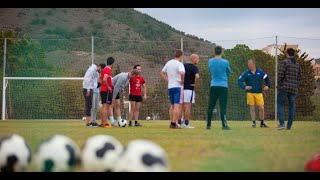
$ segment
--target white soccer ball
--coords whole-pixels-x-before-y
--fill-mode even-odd
[[[74,141],[68,137],[67,137],[63,135],[55,135],[43,141],[39,146],[37,152],[35,156],[35,164],[38,171],[47,172],[62,172],[71,171],[80,161],[80,149]]]
[[[82,117],[82,121],[85,121],[86,119],[86,117]]]
[[[91,172],[113,172],[114,170],[115,164],[118,160],[120,156],[123,152],[123,146],[118,140],[113,137],[109,135],[96,135],[89,138],[84,145],[82,149],[82,155],[81,153],[82,161],[82,166],[84,171]]]
[[[127,124],[127,120],[123,119],[122,120],[118,122],[118,125],[121,127],[125,127]]]
[[[119,172],[168,172],[169,170],[169,162],[167,154],[159,145],[151,141],[147,140],[142,140],[138,139],[130,142],[129,143],[124,153],[120,158],[117,164],[116,165],[116,171]]]
[[[146,120],[150,120],[151,118],[152,117],[148,116],[147,115]]]
[[[25,171],[28,165],[30,164],[31,160],[31,152],[29,147],[24,139],[24,138],[19,135],[15,134],[12,135],[4,136],[0,138],[0,172],[20,172]]]

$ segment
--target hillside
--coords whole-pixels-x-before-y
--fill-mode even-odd
[[[0,30],[14,30],[25,36],[35,39],[45,39],[43,40],[37,40],[47,54],[47,61],[53,64],[57,64],[61,68],[65,68],[68,74],[81,75],[91,62],[91,36],[95,36],[95,54],[97,54],[95,62],[102,62],[108,55],[116,53],[115,59],[127,59],[127,57],[135,57],[136,62],[147,65],[147,69],[151,68],[152,72],[160,67],[152,65],[158,64],[163,65],[164,62],[173,57],[174,49],[181,48],[180,39],[183,38],[184,42],[184,50],[188,56],[191,53],[197,53],[206,57],[210,55],[214,44],[192,35],[187,35],[183,32],[175,30],[174,28],[147,15],[139,12],[133,9],[125,8],[20,8],[2,8],[0,11]],[[133,63],[128,64],[122,61],[120,71],[128,71]],[[77,52],[82,52],[87,55],[84,60],[80,61]],[[76,67],[66,68],[61,64],[65,65],[79,63]],[[56,39],[67,39],[62,42],[61,40],[53,40]],[[53,57],[68,57],[58,59]]]

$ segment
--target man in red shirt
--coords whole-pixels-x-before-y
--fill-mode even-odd
[[[104,128],[113,128],[107,122],[107,114],[110,110],[112,107],[112,94],[113,90],[112,79],[112,68],[114,61],[115,60],[111,57],[110,56],[107,60],[107,65],[101,72],[100,81],[101,79],[101,85],[100,90],[102,106],[100,111],[101,113],[101,124],[100,126]]]
[[[138,70],[139,75],[135,77],[130,79],[130,90],[129,97],[131,108],[129,115],[129,127],[133,126],[132,125],[132,119],[134,115],[135,121],[135,126],[143,126],[139,123],[138,122],[139,114],[140,102],[142,102],[142,99],[144,99],[145,101],[147,97],[146,94],[146,84],[144,79],[142,75],[141,77],[141,67],[140,65],[136,65],[132,68]],[[142,97],[142,91],[143,89],[144,94],[143,98]]]

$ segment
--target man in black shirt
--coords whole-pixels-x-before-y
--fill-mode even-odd
[[[200,77],[199,74],[199,70],[197,66],[195,65],[199,63],[199,56],[196,54],[191,54],[189,63],[185,63],[184,65],[185,69],[184,88],[183,95],[183,107],[182,109],[184,113],[184,124],[185,124],[184,128],[195,128],[191,126],[190,126],[189,122],[191,109],[191,104],[193,103],[194,105],[195,101],[195,89],[197,89],[198,81]],[[179,121],[178,119],[178,126],[182,127],[182,124],[181,117]]]

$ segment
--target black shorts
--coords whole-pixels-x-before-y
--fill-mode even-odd
[[[112,104],[112,94],[113,96],[112,92],[106,91],[108,92],[102,92],[101,90],[100,94],[101,96],[101,100],[102,104],[108,103],[106,104]]]
[[[130,95],[129,96],[129,100],[132,101],[138,102],[142,102],[142,96]]]

